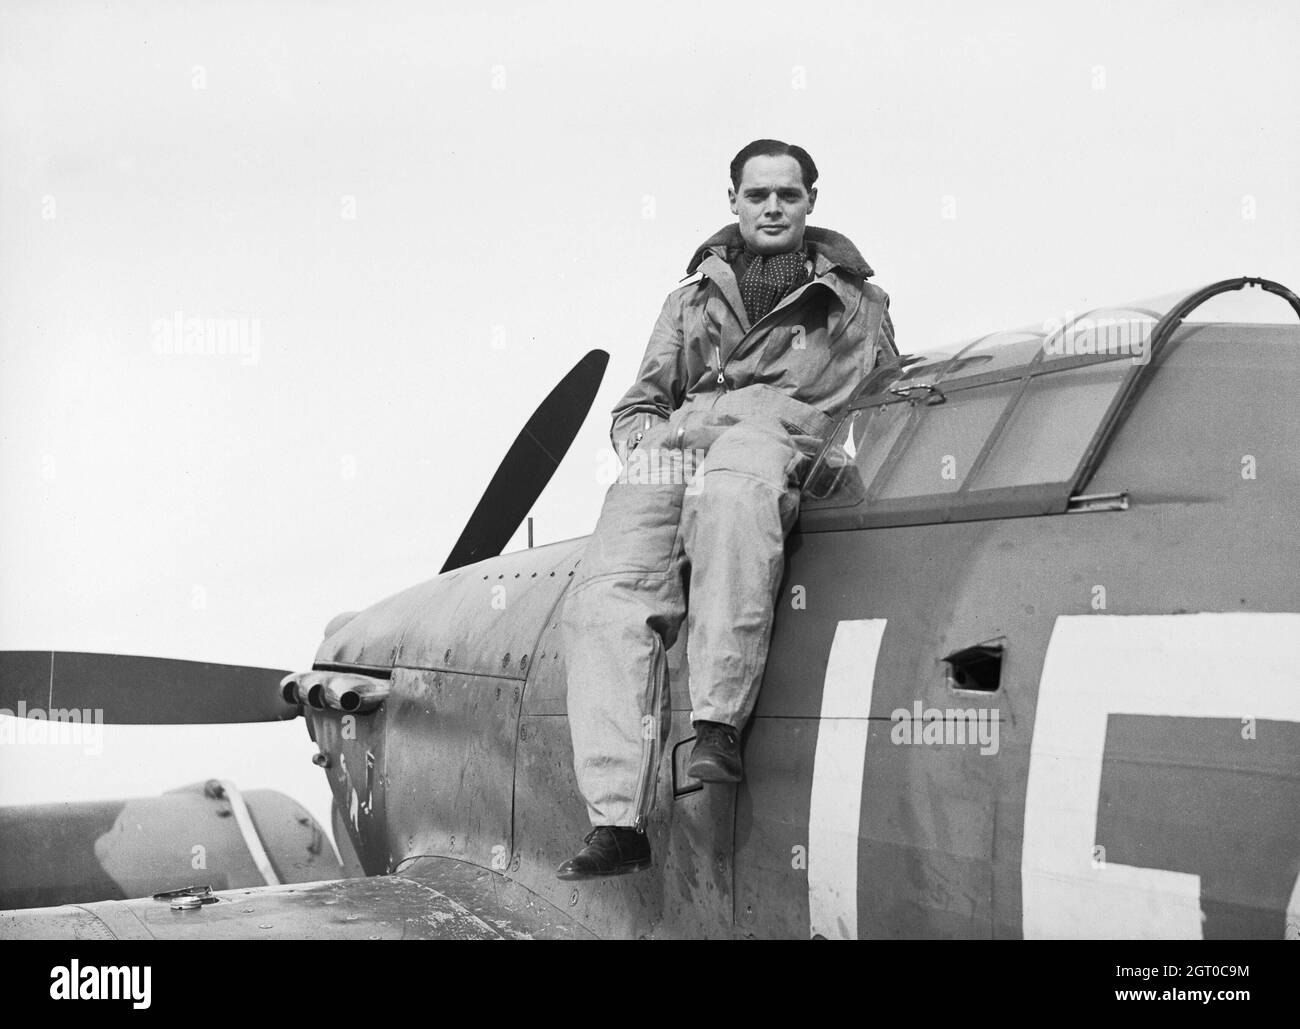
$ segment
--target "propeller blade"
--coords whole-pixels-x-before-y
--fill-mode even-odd
[[[285,703],[278,684],[287,671],[182,660],[110,654],[38,651],[0,651],[0,714],[50,718],[52,712],[91,712],[91,720],[114,724],[202,724],[275,721],[296,718],[299,707]]]
[[[545,488],[584,421],[600,385],[609,357],[608,352],[593,350],[587,353],[547,396],[518,435],[491,480],[441,571],[445,572],[500,554]]]

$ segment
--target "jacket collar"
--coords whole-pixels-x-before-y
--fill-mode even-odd
[[[769,315],[796,301],[809,288],[830,288],[847,310],[856,302],[859,286],[844,276],[828,274],[838,267],[865,279],[873,273],[854,245],[845,237],[828,229],[807,227],[804,240],[813,263],[813,279],[781,299]],[[721,291],[745,334],[752,328],[733,270],[727,260],[728,247],[744,246],[738,227],[732,224],[719,231],[697,249],[688,268],[687,278],[699,271]]]
[[[837,266],[862,279],[870,278],[874,273],[855,245],[848,238],[837,232],[823,227],[806,226],[804,242],[814,263],[814,274],[819,276]],[[725,262],[729,251],[744,246],[738,225],[733,223],[722,228],[697,248],[687,266],[687,276],[694,275],[709,255],[713,255]]]

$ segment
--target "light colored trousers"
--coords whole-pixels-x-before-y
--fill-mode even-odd
[[[593,825],[642,826],[654,803],[658,767],[670,724],[666,653],[677,638],[683,619],[688,617],[687,655],[693,721],[709,720],[742,729],[752,712],[763,673],[784,563],[784,542],[798,514],[800,482],[833,422],[819,411],[765,385],[690,400],[665,423],[650,429],[628,459],[623,480],[614,483],[566,597],[562,622],[568,674],[568,709],[577,779]],[[681,474],[695,461],[693,478]]]

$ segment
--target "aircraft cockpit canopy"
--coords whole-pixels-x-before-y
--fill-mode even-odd
[[[856,506],[855,525],[871,527],[1065,512],[1087,497],[1080,495],[1136,387],[1177,326],[1188,320],[1277,321],[1280,304],[1265,292],[1284,298],[1300,316],[1300,297],[1269,280],[1239,278],[1140,301],[1049,318],[1029,326],[979,337],[951,350],[934,352],[874,371],[861,386],[805,483],[804,510]]]

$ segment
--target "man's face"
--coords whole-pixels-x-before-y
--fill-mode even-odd
[[[745,163],[739,189],[728,188],[731,211],[738,216],[740,232],[747,246],[756,253],[767,255],[787,252],[797,249],[802,243],[807,215],[812,212],[816,199],[817,189],[805,189],[799,164],[792,156],[754,156]]]

